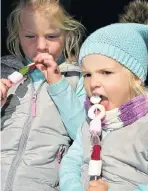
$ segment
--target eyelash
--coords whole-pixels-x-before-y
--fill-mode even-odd
[[[45,38],[52,39],[58,38],[58,36],[48,36]],[[24,37],[31,39],[35,38],[35,36],[27,35]]]
[[[113,73],[109,71],[108,71],[103,71],[102,74],[105,75],[109,75]]]
[[[50,39],[58,38],[58,36],[49,36],[46,38],[52,38]]]
[[[92,75],[88,73],[82,76],[85,78],[87,78],[91,76]]]
[[[27,35],[25,37],[30,39],[35,38],[35,36]]]

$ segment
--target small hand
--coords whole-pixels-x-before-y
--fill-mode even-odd
[[[87,191],[108,191],[108,185],[105,181],[101,180],[92,180],[94,181],[90,181],[89,184]]]
[[[0,97],[1,99],[5,99],[7,97],[7,93],[9,89],[12,85],[13,84],[9,81],[11,80],[5,79],[0,79]]]
[[[61,80],[62,78],[62,76],[59,70],[57,63],[54,61],[53,56],[47,53],[40,53],[42,54],[38,54],[34,59],[33,57],[33,60],[36,64],[36,66],[44,75],[46,79],[49,84],[54,84]]]
[[[3,106],[5,104],[7,97],[7,93],[9,89],[12,85],[13,84],[9,81],[11,80],[5,79],[0,79],[0,95],[1,105]]]

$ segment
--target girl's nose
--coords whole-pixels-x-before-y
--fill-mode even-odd
[[[38,37],[37,44],[37,51],[43,53],[43,52],[47,52],[48,47],[47,46],[47,40],[45,38],[41,37],[39,39]]]
[[[101,87],[101,84],[99,79],[98,76],[94,75],[96,76],[91,76],[90,83],[90,88],[94,90],[95,88],[100,87]]]

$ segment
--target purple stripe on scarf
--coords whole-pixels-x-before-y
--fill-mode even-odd
[[[127,103],[124,104],[119,107],[119,110],[121,114],[119,116],[121,121],[123,122],[124,126],[125,126],[129,125],[133,123],[137,120],[139,119],[148,113],[148,98],[146,96],[140,95],[142,96],[138,96]]]
[[[84,105],[86,113],[87,114],[89,109],[92,105],[88,96],[86,96],[86,101],[85,99]]]

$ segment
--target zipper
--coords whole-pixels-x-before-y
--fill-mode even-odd
[[[22,133],[21,135],[19,144],[17,154],[16,152],[16,156],[12,162],[7,178],[4,191],[12,191],[13,189],[13,185],[15,177],[16,172],[19,165],[21,163],[22,157],[24,153],[26,147],[29,134],[31,127],[32,122],[36,115],[36,104],[37,96],[40,91],[41,88],[45,81],[45,79],[40,86],[37,92],[36,92],[34,88],[33,83],[32,84],[33,92],[32,90],[31,106],[29,110],[30,110],[31,116],[29,114],[29,116],[24,124],[23,128],[22,129]],[[29,76],[29,78],[31,81],[32,82],[31,78]]]
[[[37,93],[34,93],[33,97],[32,97],[31,110],[32,117],[35,117],[36,115],[36,103],[37,97]]]

